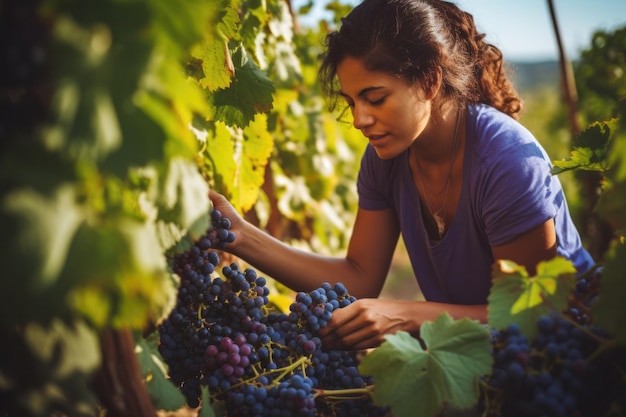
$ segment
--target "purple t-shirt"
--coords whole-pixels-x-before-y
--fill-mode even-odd
[[[431,246],[423,222],[419,195],[410,170],[407,150],[391,160],[380,159],[369,145],[363,156],[357,184],[360,208],[366,210],[394,209],[398,215],[401,231],[414,272],[425,300],[461,304],[485,304],[490,290],[493,259],[491,247],[504,244],[552,218],[555,222],[558,254],[572,261],[580,273],[593,266],[593,259],[582,246],[578,232],[572,221],[559,179],[550,173],[551,165],[550,160],[543,148],[529,131],[512,118],[487,105],[473,105],[468,108],[466,122],[466,138],[461,195],[455,217],[443,239]]]

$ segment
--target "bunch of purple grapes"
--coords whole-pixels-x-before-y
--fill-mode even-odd
[[[596,265],[593,269],[577,278],[576,286],[569,300],[568,307],[566,311],[566,315],[576,322],[582,325],[588,325],[592,324],[591,309],[593,302],[599,298],[600,281],[604,267],[600,265]]]
[[[202,250],[206,251],[212,248],[217,249],[224,249],[228,243],[232,243],[235,239],[235,234],[230,230],[231,222],[227,217],[223,217],[221,212],[216,209],[212,209],[210,214],[211,218],[211,221],[208,229],[204,236],[200,237],[197,242],[197,246]]]
[[[612,409],[621,407],[622,412],[626,410],[626,382],[620,373],[625,369],[624,348],[604,351],[601,347],[609,338],[601,329],[593,325],[589,314],[584,314],[570,304],[579,305],[579,300],[589,300],[590,290],[596,293],[601,268],[581,279],[565,312],[555,312],[540,317],[537,321],[537,334],[530,340],[521,333],[519,326],[513,324],[502,330],[492,330],[492,338],[494,362],[491,375],[484,379],[482,402],[480,406],[488,417],[497,416],[526,417],[542,416],[549,417],[564,417],[568,416],[589,417],[604,415]]]
[[[216,272],[220,257],[209,248],[223,248],[235,239],[229,221],[215,210],[211,214],[211,225],[205,236],[201,237],[190,249],[173,257],[171,261],[172,269],[181,279],[176,306],[159,328],[160,338],[159,350],[169,369],[169,377],[185,396],[188,406],[195,408],[199,406],[203,386],[208,388],[212,401],[221,403],[229,416],[337,416],[362,415],[377,416],[386,414],[387,410],[373,406],[369,395],[372,378],[360,375],[357,369],[360,352],[324,349],[317,332],[328,323],[334,310],[350,305],[355,299],[341,283],[325,283],[315,291],[298,293],[288,313],[280,312],[269,303],[267,281],[250,268],[243,270],[235,263],[222,267],[222,278]],[[327,400],[324,394],[331,390],[341,399],[340,390],[363,389],[362,396],[351,396],[341,400]]]

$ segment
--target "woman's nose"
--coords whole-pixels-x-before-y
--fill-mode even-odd
[[[374,118],[372,114],[367,110],[366,106],[355,104],[352,111],[354,120],[353,123],[354,127],[358,129],[362,129],[369,126],[374,123]]]

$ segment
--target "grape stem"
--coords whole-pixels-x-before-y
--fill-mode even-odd
[[[340,399],[344,400],[357,399],[363,397],[363,396],[372,397],[372,392],[373,386],[368,386],[362,388],[340,389],[331,390],[325,389],[313,389],[314,393],[314,398],[324,397],[336,400]]]
[[[287,366],[280,368],[272,370],[266,370],[262,373],[257,371],[253,366],[254,373],[255,371],[255,376],[251,378],[241,381],[236,384],[230,386],[227,390],[231,390],[243,385],[250,383],[256,380],[261,376],[268,375],[275,373],[282,372],[272,381],[272,385],[278,385],[280,381],[287,375],[291,373],[293,370],[302,365],[308,360],[308,357],[303,356],[293,363]]]
[[[592,361],[593,360],[602,354],[606,351],[619,346],[621,345],[615,340],[611,340],[609,341],[605,341],[594,352],[589,356],[588,361]]]
[[[280,369],[276,370],[276,371],[280,370],[284,370],[283,371],[280,375],[275,378],[273,382],[274,384],[278,384],[278,382],[288,374],[290,373],[299,366],[305,363],[308,359],[308,357],[304,356],[302,356],[296,361],[290,365]]]
[[[565,315],[561,316],[566,320],[570,322],[571,324],[579,329],[583,332],[588,336],[596,341],[601,344],[609,343],[608,339],[604,338],[597,334],[593,332],[588,328],[580,324],[571,318]]]

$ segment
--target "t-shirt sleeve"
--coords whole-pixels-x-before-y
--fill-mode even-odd
[[[499,133],[503,136],[494,138],[488,156],[482,163],[480,192],[482,199],[482,219],[489,244],[493,246],[502,245],[554,217],[564,198],[558,179],[550,173],[551,165],[546,153],[530,133],[523,128],[519,127]]]
[[[391,207],[390,196],[385,193],[390,191],[392,179],[390,177],[390,172],[388,162],[380,159],[376,154],[374,149],[368,145],[362,158],[357,180],[357,188],[359,199],[359,208],[367,210],[383,210]]]

